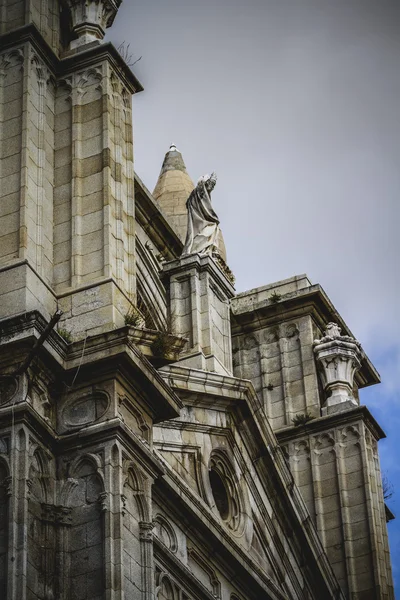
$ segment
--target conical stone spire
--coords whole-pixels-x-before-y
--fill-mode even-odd
[[[161,207],[181,241],[184,243],[186,235],[187,225],[187,215],[186,202],[190,194],[194,188],[194,184],[187,172],[182,155],[173,143],[165,156],[158,180],[153,193],[154,198],[158,201]]]
[[[189,196],[195,187],[193,182],[186,170],[186,167],[181,153],[173,143],[165,156],[158,180],[153,192],[153,197],[157,200],[176,233],[182,242],[185,243],[187,228],[187,213],[186,202]],[[226,252],[222,234],[220,231],[219,240],[219,247],[221,251],[222,257],[226,262]]]

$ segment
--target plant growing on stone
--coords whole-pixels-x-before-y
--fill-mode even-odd
[[[57,330],[58,335],[68,343],[72,343],[73,339],[71,332],[69,330],[60,327]]]
[[[145,326],[145,320],[141,313],[140,312],[136,307],[131,307],[131,308],[128,313],[126,313],[124,318],[125,320],[125,325],[135,327],[141,328]]]
[[[393,485],[388,478],[387,474],[383,472],[382,478],[382,482],[383,496],[385,501],[390,499],[393,496],[394,492],[394,487]]]
[[[164,331],[158,331],[155,339],[151,346],[152,351],[155,356],[166,357],[171,351],[174,347],[175,341],[168,332]]]
[[[135,60],[133,55],[130,51],[130,43],[126,44],[125,39],[118,47],[117,49],[126,64],[130,67],[134,66],[135,64],[141,60],[142,56]]]
[[[298,426],[303,426],[307,423],[315,418],[315,417],[306,411],[305,413],[300,413],[296,415],[295,416],[292,420],[292,422],[296,428]]]
[[[276,292],[273,292],[269,298],[270,301],[275,304],[276,303],[277,303],[281,300],[282,296],[282,295]]]

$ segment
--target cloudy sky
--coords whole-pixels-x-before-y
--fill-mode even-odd
[[[383,383],[363,392],[362,397],[389,436],[380,445],[382,467],[396,490],[388,504],[399,519],[389,525],[395,580],[400,592],[400,454],[398,441],[400,424],[400,320],[398,316],[400,241],[400,2],[394,0],[160,0],[124,1],[109,38],[117,45],[125,39],[137,64],[132,68],[146,89],[134,98],[135,169],[151,191],[155,184],[164,155],[172,141],[182,152],[192,179],[215,169],[220,177],[212,199],[221,220],[231,267],[236,274],[238,292],[304,272],[316,283],[320,282],[382,375]]]

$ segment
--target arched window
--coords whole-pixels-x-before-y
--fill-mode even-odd
[[[175,600],[175,597],[172,585],[169,580],[165,577],[164,577],[161,584],[160,589],[158,596],[158,600]]]

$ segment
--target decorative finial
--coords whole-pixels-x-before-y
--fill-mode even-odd
[[[63,5],[69,10],[72,29],[72,39],[69,45],[71,49],[80,47],[93,42],[100,42],[104,37],[106,28],[111,26],[116,15],[122,0],[62,0]]]
[[[325,394],[325,401],[322,408],[322,414],[341,411],[359,405],[353,393],[354,377],[356,372],[360,369],[363,356],[361,344],[351,336],[341,335],[341,329],[336,323],[330,322],[326,327],[323,338],[313,341],[314,351]]]
[[[171,144],[170,149],[169,147],[169,152],[180,152],[177,148],[175,144]]]

